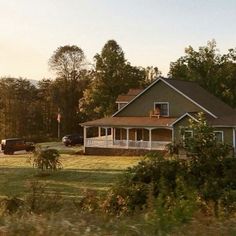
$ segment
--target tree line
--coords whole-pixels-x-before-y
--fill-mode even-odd
[[[15,137],[23,137],[32,139],[36,141],[49,139],[57,137],[57,116],[59,111],[61,116],[61,135],[69,133],[81,132],[80,122],[110,115],[116,110],[115,101],[118,95],[123,93],[127,93],[130,88],[143,88],[151,82],[155,78],[161,74],[157,67],[149,67],[145,68],[133,66],[126,59],[122,49],[115,40],[109,40],[98,54],[94,55],[94,63],[92,64],[87,61],[82,49],[75,45],[70,46],[68,45],[58,47],[49,60],[49,67],[56,75],[55,79],[43,79],[38,82],[37,85],[33,85],[29,80],[21,78],[9,78],[5,77],[0,79],[0,138]]]
[[[109,40],[104,46],[101,51],[94,56],[94,61],[92,64],[87,61],[82,49],[75,45],[70,46],[68,45],[58,47],[49,60],[49,68],[55,72],[56,77],[53,79],[43,79],[38,82],[37,85],[33,85],[29,80],[21,78],[11,78],[5,77],[0,79],[0,138],[13,137],[23,137],[33,139],[36,141],[49,139],[57,137],[57,116],[59,111],[61,115],[61,134],[81,132],[80,122],[108,116],[115,112],[117,108],[115,102],[118,95],[127,93],[130,88],[144,88],[148,85],[157,77],[162,75],[158,67],[151,66],[146,68],[134,66],[126,59],[122,49],[115,40]],[[196,82],[231,106],[236,108],[236,49],[229,49],[228,53],[221,55],[213,39],[207,45],[195,50],[190,45],[185,51],[185,55],[170,64],[170,70],[168,76],[171,78],[192,81]]]

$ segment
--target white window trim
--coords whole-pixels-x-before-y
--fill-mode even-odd
[[[167,104],[168,111],[167,115],[161,115],[164,117],[169,117],[169,102],[154,102],[154,109],[155,111],[156,104]]]
[[[119,103],[123,104],[127,104],[129,102],[123,101],[116,101],[117,104],[121,104]]]
[[[186,129],[185,131],[184,129],[183,140],[185,140],[185,133],[191,133],[191,138],[193,138],[193,130],[190,130]]]
[[[222,137],[222,143],[224,143],[224,131],[219,130],[215,130],[215,131],[212,132],[215,133],[221,133]]]

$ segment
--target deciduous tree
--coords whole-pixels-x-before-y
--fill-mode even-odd
[[[62,133],[69,133],[78,131],[79,127],[79,101],[83,95],[83,91],[87,85],[88,79],[88,72],[85,67],[86,65],[85,57],[82,49],[77,46],[73,45],[74,46],[65,45],[57,48],[57,50],[53,54],[49,61],[49,67],[56,72],[57,77],[53,84],[51,88],[53,102],[57,110],[59,107],[62,118],[61,117],[61,123]]]
[[[170,65],[170,69],[169,76],[176,79],[181,79],[191,81],[195,81],[203,87],[233,107],[236,107],[236,49],[229,49],[228,53],[221,55],[218,50],[216,46],[216,42],[213,40],[208,42],[206,46],[199,47],[198,51],[194,50],[192,46],[187,47],[185,50],[185,55],[179,58],[176,62],[172,62]]]
[[[113,40],[109,40],[104,46],[100,54],[96,54],[94,58],[95,60],[95,69],[92,82],[90,86],[84,93],[84,97],[81,103],[81,108],[89,118],[96,118],[110,115],[116,110],[116,106],[115,102],[118,95],[127,92],[131,88],[138,88],[142,87],[145,83],[145,70],[137,68],[130,65],[125,58],[124,53],[121,47]]]

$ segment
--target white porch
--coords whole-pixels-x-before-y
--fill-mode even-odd
[[[153,128],[144,128],[140,129],[134,128],[118,128],[98,127],[98,137],[93,137],[87,138],[87,129],[90,127],[84,127],[84,147],[108,148],[121,149],[135,149],[158,150],[165,150],[167,145],[171,143],[173,138],[173,129]],[[163,130],[166,131],[168,137],[159,137],[159,139],[155,136],[162,133],[163,136]],[[102,136],[102,128],[104,132]]]

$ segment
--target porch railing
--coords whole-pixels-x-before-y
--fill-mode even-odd
[[[85,144],[86,147],[101,147],[114,148],[118,148],[143,149],[163,150],[167,147],[165,146],[171,142],[165,141],[151,141],[153,142],[145,141],[137,141],[129,140],[127,143],[127,140],[117,140],[96,138],[87,138]]]

